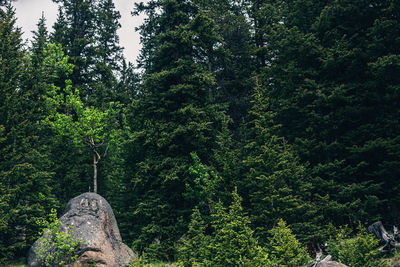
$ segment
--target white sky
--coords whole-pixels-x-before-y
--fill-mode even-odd
[[[18,0],[12,4],[16,9],[17,23],[18,27],[21,27],[23,32],[23,38],[26,39],[31,38],[32,34],[31,32],[37,29],[36,25],[43,11],[47,20],[46,22],[49,32],[52,31],[52,27],[57,17],[57,5],[50,0]],[[141,47],[139,33],[133,30],[143,22],[143,17],[134,17],[130,15],[133,10],[135,2],[142,2],[139,0],[114,0],[114,4],[121,15],[121,19],[119,20],[121,27],[118,32],[120,39],[120,44],[124,49],[124,54],[127,60],[135,64]]]

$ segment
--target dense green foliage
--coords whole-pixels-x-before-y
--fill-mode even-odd
[[[344,227],[338,230],[335,237],[332,238],[329,243],[331,244],[329,248],[329,252],[339,261],[351,267],[360,267],[364,266],[368,267],[379,266],[380,259],[378,259],[379,253],[377,249],[379,242],[374,236],[368,233],[364,227],[363,228],[360,223],[357,234],[354,238],[351,238],[351,229]]]
[[[152,0],[136,4],[132,15],[145,15],[144,23],[137,28],[141,35],[142,48],[137,66],[124,60],[117,33],[120,15],[112,0],[53,0],[60,8],[52,31],[47,31],[45,17],[40,17],[32,39],[24,45],[11,2],[2,0],[0,4],[0,264],[23,256],[38,237],[39,228],[35,221],[46,218],[46,212],[52,208],[62,209],[69,199],[86,191],[96,190],[109,201],[115,212],[124,241],[142,256],[143,261],[173,261],[179,259],[183,265],[219,265],[223,266],[276,264],[292,266],[306,263],[308,258],[303,249],[311,239],[321,243],[329,238],[328,228],[346,225],[354,231],[360,221],[365,225],[381,218],[386,224],[400,224],[400,123],[400,18],[398,1],[302,0],[184,0]],[[362,231],[351,240],[339,235],[331,249],[336,258],[352,266],[376,264],[373,238]]]
[[[241,200],[236,191],[232,193],[233,199],[228,211],[221,202],[215,203],[211,212],[211,216],[210,225],[213,230],[212,234],[206,234],[207,225],[203,219],[198,209],[194,210],[187,235],[184,239],[182,246],[178,248],[179,253],[178,257],[184,266],[272,266],[267,253],[258,243],[257,239],[253,235],[253,231],[250,227],[250,221],[248,217],[243,214],[243,209],[241,205]]]
[[[289,228],[283,220],[279,220],[277,226],[273,228],[269,231],[270,236],[269,240],[269,244],[267,245],[267,249],[273,262],[278,266],[304,266],[308,264],[311,260],[305,248],[300,243],[292,233],[291,229]]]
[[[41,232],[42,236],[39,240],[36,248],[35,253],[43,266],[67,266],[72,263],[77,259],[79,255],[77,253],[79,247],[82,242],[82,240],[77,239],[72,236],[73,228],[74,227],[70,226],[66,229],[62,229],[62,224],[58,219],[56,210],[52,209],[49,216],[49,220],[39,220],[38,223],[43,229]]]
[[[15,13],[11,6],[0,8],[0,91],[0,192],[0,263],[7,259],[25,256],[28,247],[35,241],[39,228],[35,223],[37,219],[42,218],[46,215],[46,210],[59,205],[53,194],[53,181],[55,174],[51,169],[52,164],[48,149],[49,144],[47,137],[49,132],[46,126],[40,123],[45,117],[46,113],[43,98],[44,91],[41,85],[43,78],[23,50],[20,30],[15,27]],[[38,38],[35,43],[41,42]],[[39,54],[38,49],[34,52]]]

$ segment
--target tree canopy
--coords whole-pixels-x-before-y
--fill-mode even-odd
[[[114,210],[123,240],[146,260],[179,261],[184,265],[255,266],[308,264],[304,248],[310,242],[321,243],[331,238],[335,228],[346,226],[354,230],[378,220],[388,224],[399,224],[400,152],[400,75],[400,5],[398,1],[300,0],[220,0],[152,0],[134,4],[132,16],[143,15],[145,20],[137,29],[141,37],[141,52],[137,63],[125,61],[118,34],[120,14],[112,0],[53,0],[58,6],[57,20],[48,31],[44,15],[39,18],[32,39],[23,42],[12,1],[0,1],[0,265],[25,256],[40,230],[35,221],[45,219],[52,207],[60,213],[69,199],[84,192],[95,191],[107,198]],[[372,238],[359,235],[352,241],[338,242],[332,251],[355,266],[348,247],[371,249],[361,243]]]

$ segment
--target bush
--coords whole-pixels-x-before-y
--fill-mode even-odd
[[[42,236],[37,243],[37,248],[36,246],[35,252],[43,266],[65,266],[69,264],[74,262],[78,257],[77,253],[81,242],[79,239],[72,237],[73,228],[70,225],[67,231],[62,231],[61,226],[61,222],[58,220],[56,210],[52,209],[49,217],[49,221],[44,220],[42,221],[38,221],[37,223],[44,228],[41,233]]]
[[[379,241],[372,235],[368,233],[366,229],[359,223],[358,229],[358,233],[354,238],[350,238],[351,234],[351,230],[346,227],[341,228],[336,235],[335,239],[332,239],[328,242],[329,246],[329,252],[334,258],[334,259],[351,267],[372,267],[379,266],[378,252]]]

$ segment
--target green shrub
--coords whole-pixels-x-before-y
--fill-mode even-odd
[[[37,249],[36,247],[35,252],[41,262],[43,266],[66,266],[69,264],[74,262],[78,257],[77,253],[81,242],[79,239],[72,237],[73,228],[70,225],[66,232],[61,230],[61,222],[58,220],[56,210],[52,209],[49,217],[49,221],[44,220],[42,221],[38,221],[38,224],[44,228],[42,232],[42,236],[37,244]]]
[[[341,228],[336,235],[335,239],[332,239],[328,242],[329,246],[329,252],[334,258],[334,259],[351,267],[372,267],[379,266],[379,261],[378,256],[379,252],[378,249],[379,241],[372,235],[368,233],[366,229],[359,223],[358,229],[358,233],[355,237],[351,238],[351,230],[346,227]]]
[[[272,260],[276,266],[298,266],[305,265],[311,261],[311,259],[306,250],[300,243],[290,229],[282,219],[280,219],[277,226],[268,231],[271,236],[270,236],[268,244],[268,252]]]

